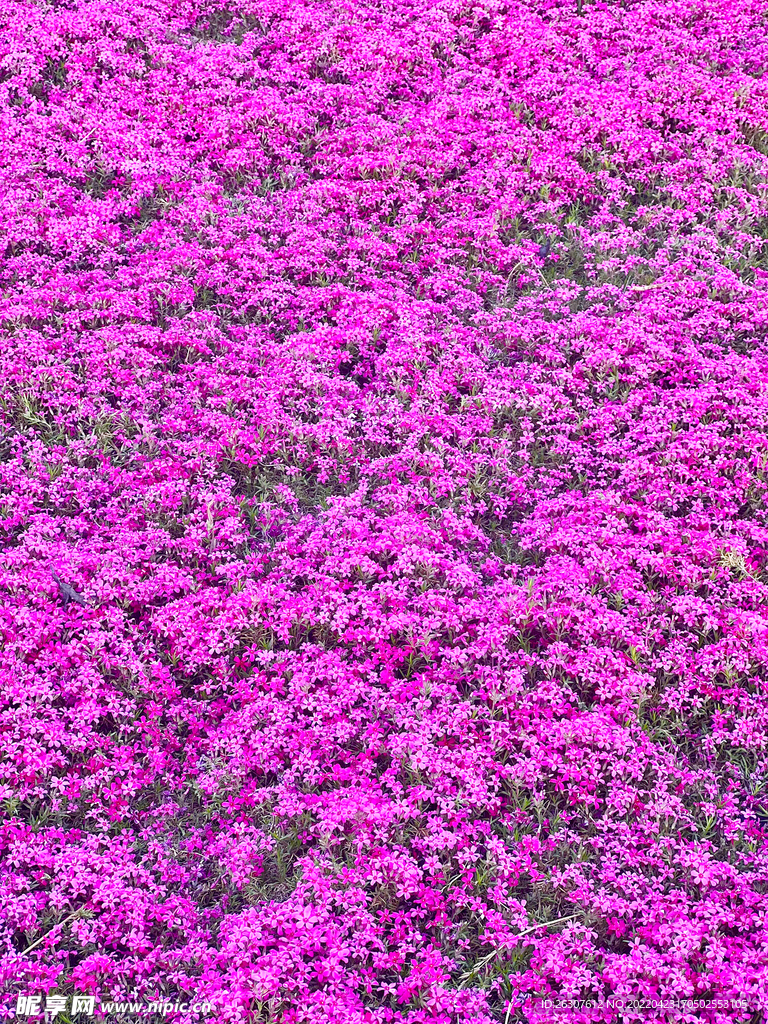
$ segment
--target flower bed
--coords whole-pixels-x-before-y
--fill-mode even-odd
[[[8,1018],[23,992],[214,1003],[215,1019],[347,1024],[657,1020],[756,1021],[768,1002],[768,526],[768,33],[761,3],[450,0],[231,0],[7,2],[0,45],[2,161],[0,406],[1,972]],[[202,1020],[199,1010],[172,1010],[164,1019]]]

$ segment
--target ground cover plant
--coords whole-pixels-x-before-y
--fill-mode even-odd
[[[655,1020],[759,1021],[768,1002],[768,77],[768,6],[758,0],[172,0],[5,0],[0,37],[0,690],[0,966],[3,1020],[13,1018],[19,993],[92,993],[99,999],[209,999],[217,1020],[347,1024]]]

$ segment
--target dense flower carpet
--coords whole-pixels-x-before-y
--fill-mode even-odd
[[[215,1020],[317,1024],[481,1024],[761,1020],[768,995],[768,5],[760,0],[63,0],[4,0],[0,14],[0,793],[0,1019],[23,1019],[26,994],[172,1000],[166,1021],[203,1020],[184,1000],[210,1000]]]

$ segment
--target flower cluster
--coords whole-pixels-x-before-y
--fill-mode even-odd
[[[765,5],[739,0],[142,0],[7,0],[0,18],[0,732],[0,980],[8,994],[0,1018],[11,1019],[18,991],[214,1003],[217,1020],[325,1024],[544,1024],[575,1024],[652,1019],[632,1001],[697,1002],[696,1020],[747,1023],[768,1007],[768,65]],[[54,575],[83,599],[64,602]]]

